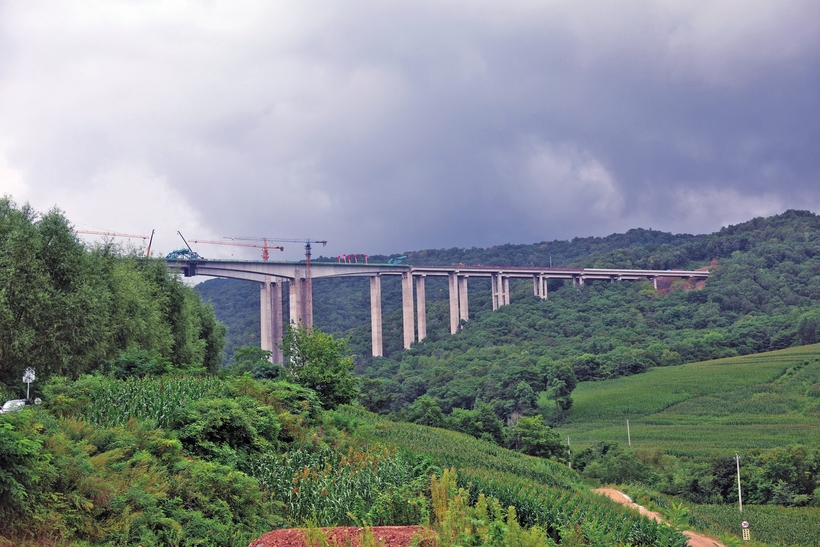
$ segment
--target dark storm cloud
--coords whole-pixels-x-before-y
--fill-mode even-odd
[[[56,202],[78,220],[128,232],[146,224],[212,238],[242,234],[328,238],[328,252],[390,252],[431,247],[486,245],[605,234],[638,226],[697,233],[788,208],[816,208],[819,166],[817,116],[820,81],[818,11],[813,2],[555,2],[457,2],[165,3],[86,5],[4,5],[0,44],[11,46],[0,65],[0,185],[43,209]]]

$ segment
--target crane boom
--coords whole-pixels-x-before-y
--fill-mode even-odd
[[[93,235],[99,235],[113,237],[137,238],[145,240],[149,239],[149,236],[120,233],[111,231],[94,231],[88,230],[74,229],[74,233]]]
[[[241,243],[220,241],[204,240],[199,240],[191,239],[192,243],[224,245],[229,246],[236,246],[258,248],[263,249],[262,254],[262,260],[267,261],[269,257],[268,249],[277,249],[284,252],[284,246],[271,246],[266,244]]]

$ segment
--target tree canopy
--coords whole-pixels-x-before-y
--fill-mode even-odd
[[[40,379],[56,374],[74,377],[112,362],[121,371],[157,366],[165,371],[165,360],[179,368],[216,370],[222,363],[225,329],[217,320],[210,305],[204,304],[198,294],[169,272],[163,261],[149,259],[121,249],[110,243],[88,248],[79,241],[66,217],[57,208],[40,215],[28,205],[18,207],[8,196],[0,199],[0,382],[18,387],[24,368],[35,367]]]

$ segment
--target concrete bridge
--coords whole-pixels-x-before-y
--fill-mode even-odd
[[[368,277],[370,281],[372,356],[383,356],[381,282],[382,276],[401,276],[404,348],[409,348],[417,339],[421,342],[427,335],[425,281],[426,277],[447,277],[449,282],[450,332],[456,334],[461,320],[468,321],[468,279],[473,278],[491,278],[493,310],[510,303],[510,279],[532,279],[534,295],[543,299],[548,298],[547,283],[549,279],[571,279],[576,286],[583,286],[587,280],[651,280],[656,288],[658,278],[706,279],[711,273],[707,271],[562,268],[476,266],[443,267],[375,264],[326,263],[311,262],[309,278],[305,262],[279,262],[220,260],[170,260],[166,263],[170,269],[181,272],[187,277],[199,275],[245,280],[260,283],[261,348],[272,352],[272,362],[282,363],[282,354],[277,345],[282,341],[284,329],[283,306],[283,283],[288,281],[289,321],[293,324],[303,322],[309,326],[313,326],[312,279],[339,277]],[[417,315],[414,309],[414,291],[416,302]]]

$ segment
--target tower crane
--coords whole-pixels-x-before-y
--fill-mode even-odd
[[[210,244],[233,246],[250,247],[262,249],[262,261],[268,261],[269,257],[269,249],[277,249],[284,252],[284,246],[276,246],[268,245],[265,241],[262,245],[250,243],[244,243],[220,241],[202,240],[191,239],[191,243]]]
[[[327,245],[327,240],[316,240],[305,238],[278,238],[256,237],[246,237],[237,236],[233,237],[226,237],[225,239],[235,240],[256,241],[262,241],[265,246],[268,241],[283,242],[289,242],[304,243],[305,247],[306,266],[305,270],[307,301],[306,306],[308,310],[312,310],[312,281],[310,268],[311,262],[311,245],[317,243],[321,243],[323,247]],[[312,323],[312,316],[307,323]]]
[[[150,256],[150,251],[152,240],[153,240],[154,230],[152,230],[151,236],[138,235],[122,233],[110,231],[96,231],[90,230],[74,229],[73,231],[79,234],[94,235],[98,235],[112,237],[132,238],[139,239],[148,240],[150,239],[146,256]]]

